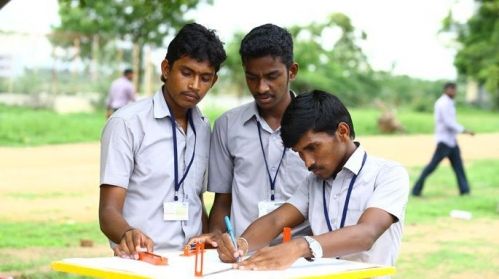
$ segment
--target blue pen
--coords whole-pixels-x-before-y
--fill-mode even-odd
[[[232,226],[230,221],[229,216],[225,216],[224,218],[227,231],[228,232],[231,239],[236,250],[237,252],[238,248],[237,243]]]

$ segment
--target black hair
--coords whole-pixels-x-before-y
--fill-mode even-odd
[[[355,133],[351,117],[347,109],[340,100],[336,96],[326,92],[318,90],[313,91],[301,94],[295,97],[291,102],[284,113],[281,123],[281,136],[284,146],[290,148],[296,145],[302,136],[310,130],[314,132],[325,132],[333,136],[340,122],[346,123],[350,129],[350,138],[355,139]]]
[[[455,89],[456,87],[456,83],[452,82],[446,82],[443,87],[444,92],[445,91],[450,88]]]
[[[215,68],[215,72],[219,71],[221,64],[226,60],[226,53],[223,47],[223,44],[213,30],[210,30],[200,24],[194,23],[189,23],[182,27],[168,46],[167,53],[165,58],[172,68],[175,61],[185,56],[195,59],[198,61],[208,61],[211,66]],[[163,75],[161,78],[163,82],[165,81]]]
[[[239,51],[243,65],[249,58],[258,58],[270,55],[274,58],[280,58],[282,62],[289,69],[293,63],[293,42],[291,34],[284,28],[271,24],[264,24],[253,29],[243,38]]]
[[[133,70],[129,68],[128,68],[123,71],[123,75],[125,76],[129,74],[132,74],[133,72]]]

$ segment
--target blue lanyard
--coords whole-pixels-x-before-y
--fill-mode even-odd
[[[174,158],[174,187],[175,185],[174,201],[178,201],[178,192],[188,173],[192,165],[195,155],[197,136],[193,120],[192,113],[191,109],[188,110],[188,120],[194,134],[194,144],[192,156],[188,165],[181,179],[179,180],[178,154],[176,128],[177,126],[175,118],[167,102],[168,108],[170,112],[170,117],[172,129],[173,142]]]
[[[365,164],[367,157],[367,153],[364,153],[362,164],[359,170],[358,174],[353,176],[350,182],[346,198],[342,214],[342,217],[340,225],[340,229],[344,227],[344,225],[346,218],[348,207],[349,202],[353,186],[357,178]],[[326,201],[326,196],[325,191],[326,181],[323,181],[323,204],[324,214],[328,228],[330,232],[333,231],[332,228],[329,217],[328,212]]]
[[[260,142],[266,168],[269,179],[271,191],[271,201],[275,201],[275,185],[276,179],[280,169],[284,156],[285,156],[286,148],[284,148],[278,167],[274,176],[274,178],[272,178],[269,168],[264,149],[261,133],[261,125],[259,121],[257,119],[257,124]]]

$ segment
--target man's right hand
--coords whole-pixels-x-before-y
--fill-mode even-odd
[[[148,252],[153,252],[154,243],[149,237],[139,230],[135,228],[132,228],[125,232],[119,244],[114,247],[113,249],[115,256],[118,256],[124,258],[138,259],[138,252],[144,251],[144,248]]]
[[[221,238],[221,233],[219,232],[211,232],[213,233],[208,233],[193,237],[189,240],[187,244],[189,245],[197,243],[204,243],[209,245],[214,248],[218,247],[218,244]]]
[[[217,249],[218,254],[221,261],[227,263],[233,263],[237,261],[237,259],[247,254],[248,252],[248,242],[243,238],[238,238],[237,241],[238,249],[237,252],[228,233],[224,233],[220,238]]]

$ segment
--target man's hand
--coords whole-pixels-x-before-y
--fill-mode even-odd
[[[133,228],[125,232],[119,244],[114,247],[113,249],[115,256],[117,256],[125,258],[138,259],[138,252],[144,251],[144,247],[147,252],[152,252],[154,245],[153,241],[146,235],[138,229]]]
[[[189,245],[196,243],[204,243],[210,245],[212,246],[206,248],[211,248],[211,247],[215,248],[218,247],[218,242],[220,242],[221,234],[220,232],[212,232],[214,233],[201,234],[203,235],[196,236],[189,239],[188,244]]]
[[[308,245],[303,238],[298,238],[286,243],[270,247],[266,247],[259,250],[251,257],[239,263],[234,263],[234,268],[254,270],[268,270],[285,269],[292,265],[297,259],[310,253],[309,250]]]
[[[228,263],[233,263],[237,261],[237,259],[247,254],[248,252],[248,242],[243,238],[238,238],[237,241],[238,249],[237,252],[228,233],[222,234],[218,243],[217,251],[219,255],[220,261]]]

